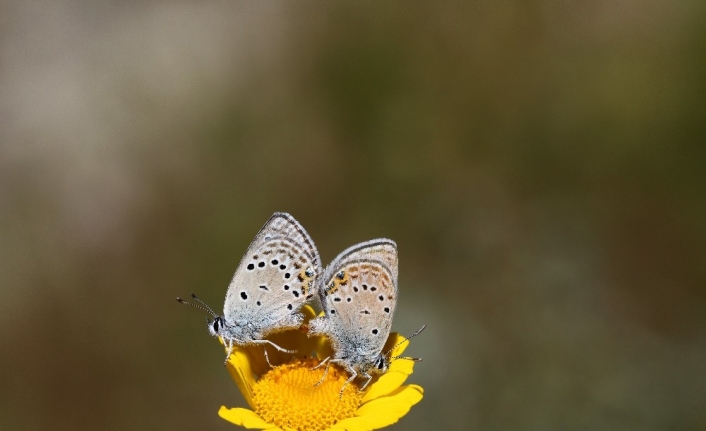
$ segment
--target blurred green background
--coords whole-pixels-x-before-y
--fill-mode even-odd
[[[407,352],[424,358],[410,380],[425,387],[425,398],[393,430],[704,430],[706,424],[706,2],[660,1],[294,2],[200,2],[10,1],[0,5],[0,427],[4,430],[234,430],[215,414],[220,406],[245,406],[222,364],[223,350],[206,332],[202,315],[178,305],[173,298],[194,292],[219,309],[230,277],[253,236],[274,211],[289,211],[308,229],[326,262],[352,243],[382,236],[396,240],[400,249],[400,299],[393,329],[406,334],[428,325]]]

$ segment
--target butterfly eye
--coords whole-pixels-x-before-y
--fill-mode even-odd
[[[377,363],[377,367],[380,371],[381,370],[384,368],[384,359],[381,357],[379,357]]]
[[[341,271],[337,273],[336,276],[338,279],[343,280],[345,276],[345,275],[344,271]]]
[[[219,328],[219,320],[221,319],[216,318],[213,322],[213,330],[216,332],[218,332]]]

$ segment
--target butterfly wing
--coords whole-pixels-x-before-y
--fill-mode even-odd
[[[230,322],[244,322],[254,327],[257,331],[265,334],[278,329],[285,322],[291,322],[293,316],[315,292],[315,279],[321,272],[320,257],[312,239],[300,224],[288,213],[275,213],[257,234],[242,259],[228,288],[224,306],[224,317]]]
[[[376,239],[352,246],[340,254],[327,268],[318,287],[319,294],[326,316],[326,331],[336,350],[346,349],[352,352],[375,355],[381,351],[390,332],[397,296],[398,256],[395,242],[388,239]]]

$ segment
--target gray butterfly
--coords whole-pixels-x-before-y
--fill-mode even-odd
[[[368,386],[374,374],[382,374],[386,372],[391,360],[382,350],[389,335],[398,295],[398,258],[396,242],[388,239],[376,239],[355,245],[345,250],[328,266],[318,284],[318,291],[325,314],[312,320],[309,324],[309,335],[326,335],[330,340],[335,354],[323,360],[320,366],[328,362],[337,363],[346,368],[351,376],[341,390],[341,395],[347,385],[359,375],[368,378],[360,390]]]
[[[192,294],[215,318],[207,323],[211,335],[222,337],[227,349],[226,362],[232,351],[234,345],[269,344],[281,351],[293,353],[266,339],[268,335],[288,329],[296,329],[301,326],[304,316],[297,311],[315,294],[315,282],[321,271],[320,257],[312,239],[300,224],[288,213],[275,213],[257,234],[242,259],[227,290],[223,316],[219,316]],[[177,297],[178,302],[192,305]]]

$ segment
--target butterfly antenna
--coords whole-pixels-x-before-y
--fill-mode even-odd
[[[390,353],[396,349],[399,346],[405,342],[418,335],[426,328],[426,324],[425,324],[413,334],[407,337],[402,337],[405,339],[400,342],[394,346],[387,352],[386,351],[386,355]],[[396,356],[390,358],[391,360],[398,359],[405,359],[412,360],[416,362],[423,360],[420,358],[404,357]]]
[[[194,294],[192,293],[191,295],[193,299],[197,300],[200,303],[214,316],[217,316],[217,314],[204,302]]]
[[[421,362],[422,360],[422,358],[411,357],[407,356],[397,356],[389,358],[391,361],[396,360],[402,359],[403,360],[408,360],[416,362]]]
[[[189,305],[209,313],[210,314],[215,317],[217,316],[210,307],[201,300],[194,294],[192,292],[192,298],[199,302],[201,305],[196,304],[189,302],[186,301],[179,297],[176,298],[177,301],[182,304]]]

